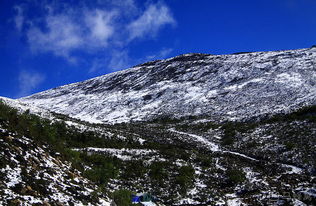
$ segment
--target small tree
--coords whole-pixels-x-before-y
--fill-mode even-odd
[[[244,172],[242,170],[236,169],[232,169],[227,171],[227,175],[229,179],[234,185],[239,184],[245,181],[246,180],[246,176]]]
[[[124,189],[120,189],[122,190],[116,190],[113,194],[113,199],[115,203],[119,206],[130,206],[134,205],[132,203],[132,192],[128,190]]]
[[[193,167],[191,166],[181,166],[179,170],[179,174],[176,178],[176,182],[180,187],[181,188],[180,191],[181,194],[184,195],[186,194],[188,188],[193,184],[194,180],[194,175],[195,171]]]

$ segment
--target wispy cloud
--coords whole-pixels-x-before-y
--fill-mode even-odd
[[[112,71],[116,71],[118,70],[127,68],[131,66],[131,61],[128,52],[126,50],[122,50],[120,51],[116,51],[112,52],[111,57],[111,59],[108,65],[108,69],[109,67]]]
[[[127,68],[134,65],[145,62],[155,60],[166,58],[173,50],[172,48],[164,48],[152,55],[149,55],[143,58],[135,59],[130,57],[128,52],[127,50],[115,51],[112,53],[110,61],[107,67],[111,69],[113,71],[115,71]]]
[[[107,56],[103,56],[96,58],[93,60],[89,69],[89,73],[97,73],[102,72],[106,69],[112,72],[127,68],[139,62],[135,59],[131,58],[127,49],[115,50],[109,52]]]
[[[102,46],[103,47],[107,45],[107,42],[109,38],[113,35],[114,31],[114,26],[112,25],[113,17],[116,15],[114,11],[108,12],[103,11],[98,9],[95,9],[97,10],[91,12],[91,11],[86,13],[85,17],[85,21],[86,25],[89,30],[90,33],[87,38],[89,45],[97,46],[98,47]]]
[[[49,4],[44,7],[46,12],[40,17],[31,19],[26,19],[28,15],[23,15],[22,7],[16,6],[16,27],[20,32],[24,22],[29,22],[27,27],[24,29],[30,48],[35,54],[42,53],[52,53],[56,56],[62,57],[73,63],[77,63],[79,58],[78,53],[92,55],[97,54],[98,57],[93,57],[89,64],[92,65],[89,71],[90,73],[98,70],[106,65],[113,70],[121,69],[131,65],[131,59],[129,56],[128,47],[132,40],[137,39],[146,39],[156,37],[161,29],[167,25],[175,25],[176,23],[168,6],[163,3],[151,3],[143,10],[135,4],[134,0],[101,0],[93,6],[83,3],[76,7],[71,7],[71,5],[63,4],[62,8],[57,7],[56,4]],[[106,56],[105,60],[93,60],[103,55]]]
[[[22,97],[30,94],[34,88],[35,89],[38,86],[45,80],[45,76],[39,73],[22,70],[19,75],[18,79],[19,85],[19,91],[17,96],[20,97]]]
[[[46,21],[47,31],[42,30],[36,26],[32,26],[30,30],[27,33],[28,40],[33,51],[41,52],[44,51],[48,51],[53,52],[57,56],[70,57],[69,55],[72,50],[77,49],[83,46],[84,42],[81,32],[82,32],[81,27],[73,22],[70,16],[64,15],[50,15],[46,17]]]
[[[171,13],[169,8],[165,5],[161,3],[156,3],[158,4],[152,4],[145,10],[141,16],[127,26],[128,31],[129,29],[130,37],[129,35],[130,40],[137,38],[147,37],[145,36],[155,37],[160,29],[164,26],[170,24],[174,26],[176,22]]]
[[[145,60],[146,61],[161,59],[165,58],[174,50],[171,48],[163,48],[163,49],[158,52],[158,53],[151,55],[147,56]]]
[[[139,10],[139,9],[136,4],[134,0],[98,0],[98,4],[100,5],[104,5],[109,6],[109,5],[114,9],[119,10],[120,15],[130,17],[132,17],[138,14]]]
[[[108,65],[106,57],[101,57],[93,59],[91,64],[90,65],[88,72],[91,74],[95,73],[104,72],[104,71],[107,67]]]
[[[112,20],[115,14],[112,12],[102,11],[97,9],[92,11],[86,11],[81,19],[77,19],[77,15],[65,14],[50,14],[45,18],[46,30],[42,29],[38,25],[34,25],[27,31],[27,37],[30,45],[33,51],[38,52],[44,51],[53,53],[57,56],[62,56],[67,58],[71,62],[75,61],[71,54],[73,51],[80,50],[88,51],[103,48],[107,46],[109,38],[114,34],[114,28],[112,25]]]
[[[21,31],[22,30],[24,21],[23,10],[21,6],[15,6],[14,8],[16,12],[16,16],[14,18],[15,25],[18,31]]]

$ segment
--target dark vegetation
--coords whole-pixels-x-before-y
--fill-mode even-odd
[[[242,134],[248,133],[259,127],[263,125],[270,124],[285,124],[289,126],[291,122],[300,121],[305,121],[311,124],[316,123],[316,106],[308,106],[310,107],[305,107],[294,112],[289,114],[278,114],[271,117],[266,118],[262,120],[251,120],[243,122],[226,122],[221,125],[217,125],[213,123],[193,125],[187,126],[189,125],[182,125],[177,127],[182,128],[188,128],[192,129],[196,131],[206,131],[209,129],[219,128],[220,127],[223,131],[223,135],[221,143],[224,146],[228,146],[232,144],[238,140],[236,138]],[[295,142],[286,142],[287,149],[293,149]],[[290,135],[295,136],[299,135],[303,131],[300,129]],[[286,130],[283,132],[288,132],[291,130]],[[280,131],[277,132],[281,135]]]
[[[147,142],[143,147],[159,150],[161,155],[168,158],[167,162],[154,162],[151,164],[144,164],[142,160],[123,161],[115,157],[112,157],[105,154],[89,154],[84,151],[76,151],[71,148],[99,147],[112,148],[139,148],[138,144],[132,141],[110,138],[94,132],[88,131],[80,131],[73,127],[67,125],[62,121],[51,121],[32,114],[27,111],[21,114],[15,109],[8,106],[0,101],[0,123],[2,127],[10,132],[14,132],[18,138],[24,136],[33,139],[38,145],[49,145],[51,150],[57,152],[63,160],[70,161],[75,168],[82,172],[83,175],[98,185],[102,192],[111,195],[107,185],[113,179],[118,179],[122,181],[121,185],[123,189],[113,193],[113,197],[122,205],[128,205],[130,194],[128,191],[134,191],[139,185],[142,192],[144,188],[153,188],[153,194],[159,194],[162,188],[178,188],[183,195],[194,184],[194,169],[190,166],[178,167],[172,163],[177,159],[182,159],[186,161],[190,159],[191,152],[182,145],[158,144],[154,142]],[[114,130],[124,128],[125,130],[133,128],[123,124],[119,126],[113,126]],[[5,161],[1,159],[0,166],[3,167],[7,164]],[[92,169],[84,169],[87,165]],[[150,178],[145,178],[147,173]],[[126,188],[131,190],[124,190]]]
[[[91,146],[100,147],[116,147],[121,148],[126,146],[126,143],[121,141],[114,141],[110,139],[103,138],[92,132],[80,132],[74,128],[70,128],[62,121],[58,121],[52,122],[46,119],[43,119],[35,115],[29,114],[28,111],[20,115],[17,110],[10,107],[0,102],[0,122],[3,127],[9,131],[15,133],[20,137],[25,136],[31,138],[40,145],[43,144],[49,144],[52,150],[59,153],[64,160],[71,161],[74,167],[82,172],[88,178],[104,188],[104,186],[110,178],[114,178],[117,176],[121,161],[115,158],[102,155],[88,155],[84,152],[78,152],[70,149],[70,148]],[[92,169],[84,171],[83,165],[93,165]]]
[[[180,191],[179,189],[180,194],[185,195],[186,193],[188,188],[193,185],[194,179],[194,173],[195,171],[193,167],[191,166],[184,166],[180,167],[178,176],[176,178],[176,182],[180,187]]]
[[[197,122],[206,117],[188,117],[177,119],[171,119],[167,117],[154,120],[150,122],[138,122],[113,125],[94,125],[77,121],[80,123],[116,134],[112,137],[96,132],[88,131],[82,131],[67,125],[62,121],[50,121],[31,114],[27,112],[20,114],[15,110],[0,102],[0,125],[9,131],[16,132],[18,136],[30,137],[39,144],[48,144],[53,151],[60,153],[61,158],[68,161],[86,177],[99,185],[100,192],[107,194],[121,205],[130,205],[131,192],[150,192],[167,205],[173,205],[180,196],[185,197],[188,191],[193,188],[197,178],[202,179],[206,187],[204,193],[199,194],[200,201],[205,201],[205,204],[214,204],[208,201],[210,193],[213,198],[222,197],[224,193],[233,193],[233,187],[247,184],[247,179],[242,169],[244,166],[251,167],[255,171],[265,174],[271,177],[278,176],[284,171],[277,164],[269,163],[270,161],[290,164],[306,168],[310,174],[315,173],[315,153],[313,148],[316,143],[312,132],[316,125],[316,106],[306,107],[290,114],[281,114],[258,121],[236,122],[225,122],[221,124],[213,122]],[[228,154],[213,153],[208,151],[200,145],[192,142],[187,142],[183,137],[169,131],[168,128],[174,128],[179,131],[207,136],[210,130],[221,130],[221,139],[212,141],[216,142],[226,149],[233,151],[237,151],[260,160],[258,163],[236,157]],[[153,149],[166,161],[153,160],[149,163],[142,159],[135,159],[128,161],[124,161],[106,154],[98,153],[90,154],[84,151],[75,151],[71,148],[84,148],[86,147]],[[273,135],[273,140],[262,141],[253,137],[252,132],[261,127],[267,127],[263,135]],[[258,193],[258,188],[250,187],[237,192],[246,197]],[[289,183],[296,184],[300,181],[308,181],[308,176],[303,176],[299,178],[287,179],[288,175],[282,178]],[[278,150],[263,150],[269,143],[273,146],[278,146]],[[113,188],[109,186],[113,179],[117,179],[119,188]],[[133,139],[138,136],[146,140],[142,145]],[[215,166],[217,161],[227,170],[223,171]],[[202,174],[195,174],[195,167],[201,167]],[[0,158],[0,169],[8,163]],[[257,200],[249,198],[249,202],[254,205],[259,204]],[[60,119],[68,120],[66,116],[59,115]],[[269,183],[279,185],[269,178]],[[120,135],[128,139],[115,138]],[[175,162],[181,161],[180,165]],[[278,187],[281,191],[286,190]]]
[[[124,189],[120,190],[118,190],[113,193],[113,199],[117,205],[122,206],[130,206],[134,205],[132,203],[132,192],[128,190]]]

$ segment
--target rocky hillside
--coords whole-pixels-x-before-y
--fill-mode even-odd
[[[46,128],[45,123],[50,121],[30,114],[29,111],[43,115],[48,113],[40,109],[22,104],[13,100],[5,99],[5,101],[16,107],[14,108],[10,107],[3,104],[3,99],[0,103],[0,201],[0,205],[43,205],[47,206],[52,205],[110,205],[110,201],[105,194],[103,194],[98,186],[90,180],[84,177],[80,171],[74,167],[67,157],[63,154],[59,153],[55,143],[53,144],[47,132],[43,132]]]
[[[60,204],[57,199],[61,196],[64,205],[81,204],[109,204],[101,200],[106,195],[119,202],[119,197],[124,197],[125,205],[129,205],[130,194],[138,192],[149,192],[157,198],[158,205],[280,205],[304,206],[316,203],[316,187],[315,136],[316,110],[315,106],[305,108],[293,113],[278,115],[258,121],[232,122],[215,122],[202,118],[193,117],[179,120],[165,118],[147,122],[139,122],[110,125],[95,125],[62,116],[63,120],[48,120],[25,112],[19,114],[5,105],[0,104],[0,121],[2,125],[1,154],[1,183],[3,187],[0,200],[5,204],[9,202],[20,205],[44,201],[52,205]],[[58,184],[55,177],[60,178]]]
[[[127,122],[133,120],[147,120],[165,117],[177,118],[188,116],[205,116],[213,120],[240,120],[292,111],[303,106],[316,104],[316,48],[285,51],[245,53],[228,55],[188,54],[164,60],[150,62],[122,71],[102,76],[85,81],[67,85],[46,91],[21,99],[21,101],[35,105],[48,110],[68,115],[86,121],[98,123],[104,123]]]
[[[62,160],[57,153],[51,151],[47,145],[37,145],[32,139],[24,137],[20,137],[13,133],[11,133],[4,129],[0,128],[0,189],[0,205],[43,205],[47,206],[52,205],[110,205],[108,198],[102,195],[98,194],[98,187],[86,178],[83,178],[79,171],[73,168],[70,163]]]

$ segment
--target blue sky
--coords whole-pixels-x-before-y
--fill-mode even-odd
[[[151,60],[167,58],[181,54],[194,52],[216,54],[225,54],[246,51],[261,51],[295,49],[309,47],[316,44],[316,0],[179,0],[69,0],[65,1],[51,0],[0,0],[0,96],[16,98],[59,86],[87,79],[127,68],[131,66]]]

